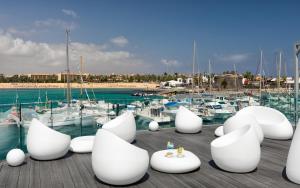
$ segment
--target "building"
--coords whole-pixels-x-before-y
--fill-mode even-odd
[[[186,84],[189,85],[193,84],[193,79],[194,78],[190,77],[186,79]]]
[[[213,86],[216,88],[221,89],[232,89],[241,88],[243,84],[242,80],[244,76],[232,74],[224,74],[222,75],[215,75],[214,78],[214,82]]]
[[[177,82],[182,83],[183,83],[183,79],[181,78],[177,78]]]
[[[160,83],[160,87],[163,88],[179,87],[181,87],[183,86],[183,83],[175,80],[168,80],[170,81],[162,82]]]
[[[56,74],[27,74],[27,77],[34,81],[44,82],[49,81],[57,81],[58,77]]]
[[[76,73],[71,73],[69,74],[70,82],[80,82],[81,80],[81,75]],[[67,82],[67,73],[61,73],[57,74],[57,81],[62,82]],[[83,80],[86,80],[89,75],[90,74],[85,73],[83,74],[82,75]]]

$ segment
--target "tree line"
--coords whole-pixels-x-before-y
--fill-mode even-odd
[[[83,81],[86,82],[102,83],[107,82],[161,82],[171,80],[177,80],[177,78],[181,78],[186,79],[187,77],[186,75],[177,73],[171,74],[164,73],[159,75],[155,74],[145,74],[123,75],[91,75],[83,76]],[[2,74],[0,74],[0,82],[3,83],[64,83],[65,81],[64,79],[59,81],[57,78],[53,77],[39,79],[35,79],[30,77],[26,75],[21,75],[5,76]],[[76,77],[76,78],[71,80],[72,82],[76,82],[80,83],[81,81],[80,76]]]

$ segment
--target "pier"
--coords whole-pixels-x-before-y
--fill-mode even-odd
[[[177,146],[182,146],[186,149],[196,154],[201,159],[201,168],[190,173],[182,174],[172,174],[162,173],[154,170],[149,167],[147,174],[138,182],[128,187],[173,187],[171,188],[193,187],[282,187],[286,188],[299,186],[287,180],[285,173],[285,168],[286,160],[291,140],[285,141],[281,141],[266,139],[263,142],[261,148],[261,160],[256,170],[249,173],[240,174],[227,172],[220,169],[213,163],[210,151],[210,142],[215,139],[214,132],[216,126],[204,126],[201,133],[195,134],[185,134],[177,133],[174,128],[164,129],[157,132],[143,131],[138,131],[134,144],[147,150],[151,156],[155,151],[165,149],[167,141],[172,141]],[[18,167],[10,167],[5,161],[1,161],[0,166],[0,187],[40,188],[81,188],[114,187],[104,183],[97,179],[93,172],[91,162],[91,154],[75,154],[70,152],[63,158],[58,160],[48,161],[39,161],[26,157],[26,163]]]

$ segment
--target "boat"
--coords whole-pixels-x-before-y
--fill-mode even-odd
[[[222,105],[215,102],[209,102],[205,104],[205,106],[209,111],[210,113],[214,114],[214,118],[217,119],[226,119],[233,115],[233,112],[231,110],[225,109],[222,107]]]

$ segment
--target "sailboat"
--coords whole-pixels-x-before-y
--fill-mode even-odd
[[[69,36],[70,30],[66,29],[66,52],[67,76],[67,80],[66,99],[67,103],[65,106],[52,109],[52,110],[40,115],[39,118],[41,122],[49,126],[53,126],[53,127],[57,126],[78,125],[82,123],[83,127],[85,125],[93,125],[95,122],[94,114],[86,113],[84,113],[82,108],[81,107],[81,102],[80,104],[76,103],[72,103],[71,98],[71,89],[70,78],[69,57]]]

